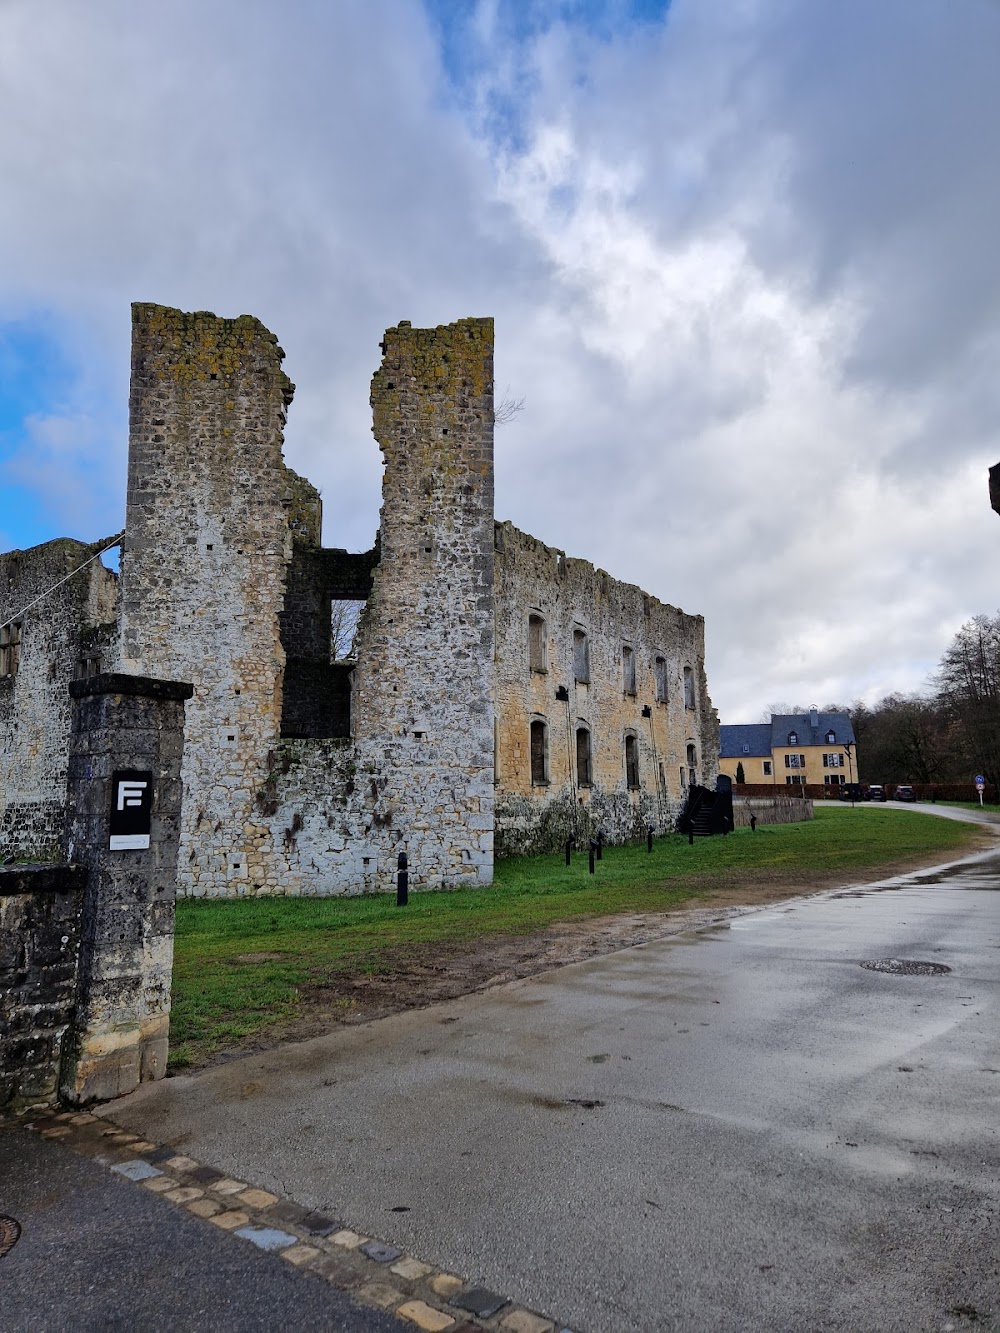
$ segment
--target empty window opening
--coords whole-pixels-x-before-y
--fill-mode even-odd
[[[577,683],[589,683],[590,677],[589,642],[586,632],[580,629],[575,629],[573,636],[573,647],[574,677]]]
[[[101,673],[101,659],[99,655],[83,656],[77,661],[74,672],[74,679],[88,679]]]
[[[656,702],[667,702],[668,694],[667,660],[661,656],[656,656],[654,664]]]
[[[0,677],[13,677],[17,674],[20,658],[22,626],[22,621],[14,621],[0,628]]]
[[[622,651],[623,677],[623,689],[626,694],[635,695],[636,689],[635,657],[633,649],[629,645],[624,645]]]
[[[639,769],[638,744],[635,735],[627,734],[625,738],[625,763],[627,788],[632,789],[638,789],[640,784],[639,779]]]
[[[354,659],[357,633],[361,614],[365,606],[365,602],[361,600],[335,599],[331,601],[331,632],[330,661],[335,663]]]
[[[691,666],[684,666],[683,673],[684,705],[686,709],[695,709],[695,699],[694,676]]]
[[[547,785],[549,780],[548,775],[548,749],[547,726],[544,721],[535,718],[530,725],[530,747],[531,779],[532,785]]]
[[[533,614],[529,616],[528,629],[529,666],[531,671],[543,673],[547,671],[547,656],[546,627],[545,620],[539,615]]]
[[[692,743],[688,743],[686,749],[686,756],[688,771],[688,776],[690,785],[695,785],[697,781],[696,768],[697,761],[696,754],[696,746]]]
[[[577,781],[579,786],[588,786],[592,785],[591,737],[589,729],[585,727],[578,727],[576,734]]]

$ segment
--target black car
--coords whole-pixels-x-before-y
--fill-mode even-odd
[[[874,802],[885,802],[887,798],[884,786],[880,784],[869,784],[867,791],[868,799]]]
[[[917,800],[913,786],[906,784],[900,784],[896,786],[894,795],[896,800],[903,802],[914,802]]]

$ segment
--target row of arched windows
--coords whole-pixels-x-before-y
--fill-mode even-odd
[[[529,670],[544,673],[548,671],[547,629],[544,617],[537,613],[530,613],[528,620],[528,648]],[[575,628],[573,634],[573,670],[575,683],[589,685],[591,678],[589,640],[586,630]],[[624,694],[635,696],[637,692],[635,651],[630,644],[622,644],[622,685]],[[653,666],[656,702],[668,702],[668,663],[665,656],[655,655]],[[696,705],[694,674],[691,666],[685,665],[683,669],[684,708],[693,710]]]
[[[530,755],[531,781],[533,786],[549,785],[549,747],[548,724],[543,718],[533,718],[530,723]],[[590,787],[593,781],[593,765],[590,727],[581,723],[577,725],[575,733],[576,779],[577,786]],[[640,788],[639,744],[635,732],[625,732],[623,755],[627,787],[632,791]],[[687,770],[681,768],[681,786],[696,782],[696,746],[689,742],[686,747]]]

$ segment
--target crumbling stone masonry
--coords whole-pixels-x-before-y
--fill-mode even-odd
[[[54,1100],[57,1092],[65,1036],[75,1011],[78,955],[83,898],[87,875],[86,867],[61,865],[44,866],[17,865],[0,867],[0,1109]]]
[[[601,828],[610,842],[668,827],[689,782],[714,780],[718,725],[705,686],[703,622],[493,519],[493,322],[471,318],[429,330],[402,323],[387,331],[371,393],[375,436],[386,460],[380,526],[373,549],[359,554],[322,547],[320,495],[282,461],[282,430],[293,392],[276,339],[257,320],[134,306],[127,516],[122,543],[116,659],[102,668],[194,682],[186,717],[178,891],[197,896],[352,893],[392,888],[398,853],[407,852],[414,888],[490,884],[494,852],[538,851]],[[47,657],[41,639],[39,651],[22,646],[25,699],[44,696],[44,673],[66,680],[72,653]],[[12,774],[36,764],[15,704],[0,716],[0,745]],[[364,603],[350,661],[336,660],[331,641],[331,605],[340,599]],[[8,843],[45,794],[33,778],[9,796]],[[90,623],[79,608],[65,633],[74,645]],[[68,728],[42,705],[46,728],[65,738]],[[107,625],[107,599],[90,619]],[[15,555],[30,569],[40,549]]]
[[[87,544],[63,537],[32,549],[0,555],[0,624],[7,628],[0,635],[0,744],[0,847],[4,856],[41,861],[59,858],[62,839],[70,729],[69,680],[105,669],[110,658],[117,657],[116,628],[117,578],[95,557],[113,539]]]

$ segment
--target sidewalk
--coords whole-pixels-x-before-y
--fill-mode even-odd
[[[23,1230],[19,1240],[0,1263],[0,1330],[5,1333],[48,1333],[119,1330],[148,1333],[154,1330],[323,1330],[327,1333],[414,1333],[414,1327],[380,1311],[360,1306],[335,1286],[176,1207],[102,1165],[28,1131],[18,1122],[0,1120],[0,1214],[15,1218]]]

